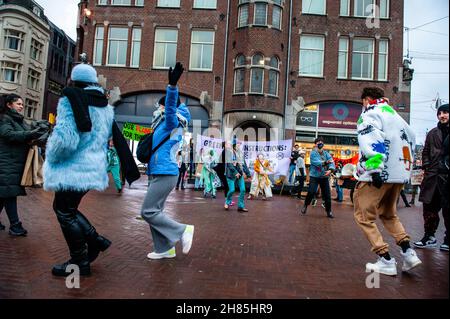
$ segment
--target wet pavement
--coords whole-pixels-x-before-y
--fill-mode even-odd
[[[246,201],[249,212],[244,214],[238,213],[235,207],[226,212],[223,208],[223,193],[219,191],[217,199],[203,198],[202,193],[189,189],[172,192],[166,205],[167,212],[178,221],[195,225],[194,243],[189,255],[183,255],[177,244],[177,258],[153,261],[145,257],[153,248],[148,224],[139,218],[141,205],[146,189],[145,177],[119,195],[112,186],[105,192],[91,192],[84,198],[80,209],[91,221],[98,231],[113,242],[112,246],[91,265],[92,273],[91,277],[81,277],[80,289],[67,289],[64,278],[56,278],[51,275],[51,265],[68,260],[68,250],[52,209],[53,194],[39,189],[27,189],[28,196],[19,198],[18,202],[20,218],[29,233],[27,237],[12,237],[5,231],[0,231],[0,298],[175,298],[179,299],[240,298],[244,299],[313,298],[374,298],[379,299],[402,298],[449,298],[449,254],[438,249],[416,250],[424,264],[409,273],[401,273],[401,256],[398,248],[383,229],[387,242],[392,246],[391,253],[397,260],[399,273],[396,277],[381,276],[378,288],[368,289],[366,285],[365,263],[375,261],[376,257],[370,250],[368,242],[353,220],[353,208],[347,194],[345,203],[332,202],[335,219],[328,219],[320,203],[310,208],[305,216],[299,214],[302,202],[289,196],[276,196],[270,201],[256,200]],[[423,229],[421,204],[406,209],[400,202],[399,216],[413,240],[421,239]],[[443,238],[442,220],[437,235],[439,245]],[[9,226],[4,211],[0,218],[3,224]]]

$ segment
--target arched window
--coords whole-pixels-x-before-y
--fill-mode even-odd
[[[251,69],[250,93],[258,93],[263,94],[264,90],[264,64],[265,64],[263,56],[259,54],[255,54],[252,58]]]
[[[279,76],[280,72],[279,67],[279,61],[277,57],[273,57],[270,59],[269,68],[270,66],[269,73],[269,82],[268,93],[269,95],[278,96]]]
[[[234,87],[234,93],[243,93],[245,90],[245,84],[244,86],[245,80],[245,62],[246,64],[245,56],[241,55],[240,55],[236,57],[235,62],[235,66]]]

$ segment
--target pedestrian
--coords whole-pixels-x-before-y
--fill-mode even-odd
[[[420,187],[421,190],[419,199],[423,204],[424,235],[421,240],[414,243],[417,248],[432,248],[437,246],[437,241],[435,237],[435,233],[438,227],[440,219],[438,211],[442,210],[442,215],[446,231],[443,243],[439,246],[442,251],[448,251],[449,249],[448,227],[449,229],[448,175],[449,171],[445,161],[445,154],[448,153],[448,147],[443,144],[448,137],[449,127],[449,105],[445,104],[440,106],[437,111],[438,125],[427,134],[424,147],[422,154],[422,167],[424,170],[424,177]]]
[[[295,186],[292,192],[291,191],[291,195],[296,195],[298,199],[302,199],[301,194],[303,190],[304,185],[306,178],[306,167],[304,158],[305,158],[306,153],[303,149],[299,151],[299,156],[297,159],[295,173]]]
[[[197,158],[196,168],[195,169],[195,173],[194,190],[201,190],[203,187],[204,189],[204,182],[202,176],[203,166],[203,162],[204,150],[202,147],[199,152],[200,152]]]
[[[29,143],[42,135],[42,131],[38,128],[32,129],[30,125],[25,122],[22,113],[24,108],[23,99],[18,95],[14,94],[11,94],[0,97],[0,214],[5,207],[10,226],[9,234],[15,236],[27,236],[27,230],[23,227],[18,214],[17,205],[17,197],[26,195],[25,188],[21,186],[21,182],[29,149],[30,147]],[[5,226],[0,223],[0,230],[4,230]]]
[[[295,174],[297,160],[299,157],[300,156],[299,151],[299,145],[297,144],[294,145],[294,149],[291,153],[289,171],[289,176],[288,181],[291,185],[293,182],[292,178],[294,177],[294,172]]]
[[[201,177],[204,182],[204,195],[205,199],[209,194],[212,198],[216,198],[216,189],[214,181],[218,178],[215,170],[214,169],[217,164],[217,160],[215,151],[211,148],[205,152],[203,159],[202,177]]]
[[[185,184],[185,180],[184,178],[187,170],[186,165],[184,158],[184,155],[182,150],[179,150],[177,156],[177,163],[179,171],[177,183],[175,189],[178,190],[180,189],[180,185],[181,183],[181,188],[182,190],[185,189],[184,182]]]
[[[411,200],[409,204],[411,205],[415,205],[415,200],[417,193],[418,195],[419,189],[419,185],[414,184],[413,186],[412,184],[412,189]],[[417,159],[416,158],[413,168],[413,170],[422,170],[421,160]]]
[[[70,264],[78,265],[80,275],[91,275],[90,265],[97,257],[101,251],[105,251],[111,244],[109,240],[99,235],[87,218],[78,209],[83,197],[91,190],[103,191],[108,185],[107,160],[107,151],[106,146],[112,135],[113,129],[114,112],[113,107],[109,105],[103,89],[98,85],[97,72],[93,67],[87,64],[78,64],[72,69],[71,76],[72,86],[63,90],[64,95],[58,102],[56,124],[48,141],[46,151],[46,159],[44,163],[44,190],[55,192],[53,206],[56,216],[69,249],[71,258],[67,262],[53,266],[52,273],[56,276],[66,276],[70,273],[65,271]]]
[[[262,193],[262,199],[265,200],[273,197],[271,188],[272,184],[268,176],[269,174],[273,172],[272,168],[270,166],[270,162],[264,158],[264,154],[258,154],[255,160],[254,165],[254,171],[250,188],[248,199],[258,198],[259,194]]]
[[[397,200],[397,204],[398,204],[400,197],[401,197],[404,204],[407,208],[411,207],[411,206],[408,202],[405,191],[405,188],[406,184],[404,184],[402,189],[401,189],[399,198]]]
[[[342,170],[343,166],[341,162],[338,162],[336,169],[336,170],[334,173],[335,178],[334,179],[335,187],[337,195],[337,197],[333,200],[336,200],[338,202],[342,202],[343,200],[343,189],[340,184],[340,178],[342,174]]]
[[[232,197],[235,191],[235,185],[237,182],[239,189],[238,212],[244,213],[249,211],[245,207],[245,179],[248,179],[251,175],[242,153],[239,145],[235,137],[233,140],[232,147],[226,155],[226,176],[229,189],[226,199],[224,207],[227,211],[230,206],[232,201]]]
[[[107,155],[107,161],[108,163],[107,172],[112,174],[113,179],[116,187],[117,193],[121,194],[122,192],[122,180],[120,170],[121,166],[120,165],[120,160],[118,156],[117,151],[114,145],[113,139],[109,140]]]
[[[191,138],[189,144],[189,179],[192,179],[193,173],[195,171],[194,154],[194,149],[193,138]]]
[[[310,158],[310,179],[308,193],[304,205],[301,210],[301,214],[306,214],[307,208],[315,198],[314,198],[319,186],[320,186],[322,200],[325,207],[326,213],[328,218],[335,218],[331,210],[331,192],[329,178],[330,174],[335,170],[335,165],[333,159],[329,153],[324,150],[324,143],[323,138],[319,137],[314,140],[315,148],[311,151]]]
[[[357,123],[359,150],[359,159],[357,171],[359,177],[354,194],[354,217],[357,224],[366,236],[372,247],[372,251],[378,255],[378,260],[374,263],[366,263],[366,272],[372,271],[387,275],[396,275],[397,271],[395,258],[390,256],[389,246],[384,240],[376,224],[378,216],[387,230],[401,248],[401,255],[403,259],[402,271],[408,271],[421,264],[421,262],[416,253],[410,246],[410,237],[406,232],[397,214],[396,203],[404,183],[410,179],[410,167],[413,156],[412,151],[415,146],[415,138],[414,133],[408,124],[403,119],[389,104],[382,89],[369,87],[364,89],[361,98],[364,109]]]
[[[147,174],[149,178],[149,186],[142,206],[141,215],[149,225],[153,240],[154,251],[146,255],[150,259],[172,258],[176,256],[175,244],[181,240],[183,254],[187,254],[191,249],[194,231],[194,226],[179,223],[171,218],[165,210],[165,203],[171,191],[175,188],[179,175],[179,171],[176,159],[176,155],[183,137],[183,129],[187,127],[191,117],[189,110],[185,104],[180,102],[177,84],[184,70],[183,65],[178,61],[174,68],[170,68],[168,73],[169,83],[166,89],[166,95],[159,100],[161,114],[153,119],[151,127],[154,131],[153,140],[153,145],[159,145],[166,137],[171,136],[169,140],[163,143],[151,157],[148,165]]]

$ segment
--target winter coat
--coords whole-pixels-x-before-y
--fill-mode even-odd
[[[399,114],[382,98],[371,103],[363,112],[357,122],[357,130],[359,146],[359,161],[357,167],[357,173],[359,177],[359,181],[366,182],[372,182],[371,174],[376,173],[380,173],[381,177],[385,183],[394,183],[403,184],[409,182],[411,171],[413,167],[413,151],[415,147],[415,135],[411,128]]]
[[[47,143],[46,154],[46,159],[44,163],[44,189],[54,191],[64,191],[69,190],[76,191],[103,190],[108,186],[107,161],[107,150],[106,146],[112,134],[112,127],[114,116],[114,111],[112,106],[100,107],[89,106],[89,113],[92,123],[92,128],[90,132],[80,132],[76,125],[71,105],[67,97],[62,97],[59,101],[57,109],[57,118],[56,125]],[[102,92],[102,88],[93,86],[84,89],[96,89]]]
[[[179,127],[179,120],[176,114],[177,112],[189,122],[191,117],[189,110],[186,105],[182,103],[177,108],[178,94],[178,87],[173,88],[168,85],[166,92],[166,96],[165,109],[164,113],[165,117],[164,121],[156,127],[153,136],[153,147],[155,147],[166,137],[170,134],[172,134],[171,138],[162,145],[152,156],[149,163],[147,171],[147,175],[171,175],[175,176],[179,174],[178,164],[176,158],[177,153],[179,149],[179,143],[182,139],[183,133],[183,128]]]
[[[419,201],[427,204],[431,203],[434,194],[437,190],[437,186],[439,175],[445,176],[445,174],[440,174],[439,172],[440,164],[442,159],[443,147],[443,135],[441,130],[438,127],[434,128],[427,134],[424,147],[422,154],[422,169],[424,169],[424,177],[420,187],[421,191],[420,192]],[[448,173],[446,176],[448,180]]]
[[[240,156],[233,151],[231,151],[227,150],[225,156],[226,160],[225,171],[225,176],[229,179],[234,181],[237,179],[235,175],[239,173],[242,177],[244,173],[247,177],[251,177],[251,173],[245,161],[242,156]]]
[[[310,165],[309,176],[316,178],[329,178],[325,174],[327,170],[335,170],[335,165],[333,159],[327,151],[323,150],[321,155],[316,147],[311,151],[310,158]],[[326,163],[326,162],[331,160],[331,163]]]
[[[24,121],[24,117],[14,110],[9,110],[1,117],[0,115],[0,198],[6,198],[26,195],[24,187],[20,185],[29,148],[28,142],[31,140],[30,135],[30,126]]]

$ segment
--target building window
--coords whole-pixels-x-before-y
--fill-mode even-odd
[[[310,14],[325,15],[326,13],[326,1],[324,0],[303,0],[302,3],[302,13],[305,14]]]
[[[374,11],[375,1],[373,0],[354,0],[354,16],[361,17],[367,17],[372,16],[374,15]]]
[[[98,0],[98,5],[107,5],[108,4],[107,1],[109,0]]]
[[[261,55],[257,54],[252,57],[252,58],[250,82],[250,93],[254,93],[263,94],[264,90],[264,57]]]
[[[356,79],[373,80],[373,70],[374,48],[374,41],[370,39],[356,39],[353,41],[352,64],[352,78]]]
[[[126,5],[130,6],[131,4],[131,0],[112,0],[111,5]]]
[[[157,29],[155,33],[155,42],[154,55],[153,68],[165,68],[174,67],[176,62],[177,45],[177,41],[178,31],[175,29]]]
[[[20,64],[9,62],[4,62],[6,61],[2,62],[1,68],[2,80],[7,82],[20,83],[21,74],[21,70],[22,66]]]
[[[249,5],[247,4],[245,5],[241,5],[239,8],[239,14],[238,27],[243,27],[248,25],[249,11]]]
[[[37,61],[40,61],[41,59],[42,53],[44,46],[44,44],[43,44],[38,41],[34,39],[32,39],[31,43],[31,47],[30,56],[31,58]]]
[[[216,9],[217,7],[217,0],[194,0],[194,6],[192,7],[199,9]]]
[[[267,4],[263,3],[255,3],[254,16],[254,25],[267,25]]]
[[[338,61],[338,78],[347,78],[348,76],[348,57],[349,43],[349,39],[347,38],[340,38],[339,40]]]
[[[321,77],[323,76],[324,58],[324,36],[301,36],[300,43],[300,63],[299,76],[310,76]]]
[[[378,65],[378,80],[383,81],[387,81],[388,79],[388,44],[389,46],[388,40],[380,40],[379,44]]]
[[[26,100],[25,98],[25,107],[24,114],[27,119],[35,119],[37,108],[38,110],[38,101],[32,100],[27,98]]]
[[[135,0],[135,6],[144,6],[144,0]]]
[[[274,28],[281,29],[282,17],[282,8],[278,6],[274,6],[273,8],[272,17],[272,25]]]
[[[234,89],[234,93],[243,93],[245,90],[245,67],[246,61],[244,55],[240,55],[236,58],[235,63],[235,68]]]
[[[128,39],[128,28],[114,27],[109,27],[108,51],[108,65],[115,66],[126,66],[126,62]]]
[[[389,0],[380,0],[380,18],[389,18]]]
[[[269,68],[270,66],[269,73],[269,82],[268,93],[269,95],[278,96],[279,74],[280,73],[279,66],[279,62],[278,58],[274,57],[272,57],[270,61]]]
[[[5,36],[5,48],[8,49],[19,51],[23,51],[23,46],[25,33],[18,31],[10,29],[6,29]]]
[[[190,69],[193,70],[212,71],[213,58],[214,38],[214,31],[192,31],[191,44]]]
[[[158,0],[157,5],[159,7],[170,7],[179,8],[180,6],[180,0]]]
[[[140,28],[134,28],[132,32],[132,42],[131,53],[130,66],[133,67],[139,67],[140,58],[141,40],[141,32],[142,32]]]
[[[350,0],[340,0],[340,16],[350,16]]]
[[[104,27],[102,26],[98,26],[97,25],[95,34],[94,51],[93,64],[96,65],[101,65],[102,63],[103,50],[104,40]]]
[[[29,67],[28,73],[28,77],[27,84],[29,89],[38,90],[39,90],[40,74],[40,73],[30,68]]]

